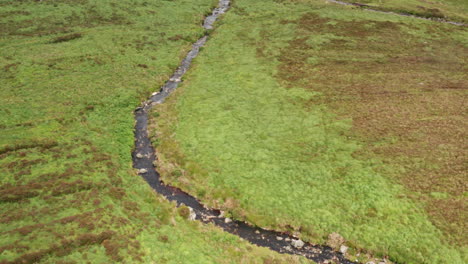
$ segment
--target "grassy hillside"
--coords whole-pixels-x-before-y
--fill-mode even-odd
[[[377,9],[387,11],[401,12],[429,18],[440,18],[467,23],[468,21],[468,2],[464,0],[442,0],[436,1],[414,0],[369,0],[355,1],[345,0],[342,2],[357,3],[364,4]]]
[[[238,0],[204,50],[181,88],[164,104],[155,111],[158,116],[153,133],[160,156],[159,164],[165,180],[189,191],[210,205],[227,210],[235,217],[269,228],[300,233],[301,237],[314,242],[325,243],[329,234],[336,232],[342,235],[353,249],[349,252],[355,259],[360,250],[382,257],[387,256],[400,263],[467,263],[466,212],[466,114],[463,110],[466,102],[468,33],[466,28],[403,17],[363,11],[317,1]]]
[[[138,104],[166,80],[190,47],[191,43],[203,34],[200,24],[203,18],[217,2],[213,0],[147,1],[140,0],[20,1],[0,0],[0,143],[0,263],[215,263],[241,263],[302,262],[300,258],[277,255],[265,249],[254,247],[216,228],[189,221],[180,215],[174,205],[160,198],[150,188],[132,169],[131,152],[133,145],[133,111]]]

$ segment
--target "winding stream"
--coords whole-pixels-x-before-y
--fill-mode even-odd
[[[190,51],[177,69],[168,81],[164,84],[159,92],[155,93],[139,107],[135,111],[135,117],[136,121],[135,130],[135,149],[132,155],[133,167],[139,170],[139,174],[146,180],[151,187],[170,201],[176,201],[177,205],[185,205],[191,208],[192,213],[192,217],[204,223],[212,223],[220,227],[224,230],[240,237],[256,245],[269,248],[275,251],[282,253],[301,255],[318,262],[334,261],[336,263],[350,264],[355,263],[346,259],[341,253],[337,252],[326,246],[314,245],[306,243],[301,247],[294,247],[291,243],[299,238],[283,233],[267,230],[260,228],[251,226],[246,223],[238,221],[233,221],[222,216],[219,210],[207,208],[195,198],[179,189],[163,183],[160,178],[159,174],[154,167],[153,162],[156,158],[155,152],[152,146],[147,132],[148,120],[148,111],[156,104],[163,103],[166,98],[177,88],[183,76],[189,68],[193,59],[197,56],[201,47],[206,43],[209,36],[205,35],[194,43]],[[203,25],[204,29],[212,29],[214,24],[218,18],[228,10],[230,6],[230,0],[220,0],[218,6],[213,10],[212,14],[205,19]]]
[[[288,234],[264,229],[258,227],[254,227],[244,222],[236,221],[231,220],[222,216],[221,211],[215,209],[207,208],[195,198],[179,189],[163,183],[160,178],[159,174],[154,167],[153,162],[156,158],[155,152],[152,146],[147,132],[148,120],[148,111],[156,104],[163,103],[166,98],[177,88],[183,76],[189,68],[193,59],[197,56],[200,50],[208,40],[208,35],[205,35],[194,43],[190,51],[177,69],[168,81],[164,84],[159,92],[155,93],[139,107],[135,111],[135,117],[136,121],[135,130],[135,149],[132,155],[133,163],[133,167],[139,170],[139,174],[146,180],[151,187],[170,201],[176,201],[177,205],[185,205],[191,208],[193,218],[204,223],[212,223],[220,227],[224,230],[240,237],[256,245],[269,248],[273,250],[281,253],[301,255],[316,262],[322,263],[326,263],[330,262],[348,264],[355,263],[345,258],[340,252],[333,251],[330,247],[306,243],[302,246],[293,246],[293,242],[297,241],[297,238]],[[219,0],[219,5],[213,10],[212,14],[205,19],[203,25],[204,29],[213,29],[213,25],[220,16],[229,10],[230,4],[230,0]],[[361,5],[347,3],[333,0],[327,1],[347,5]],[[439,21],[459,25],[464,24],[448,21]],[[385,11],[373,10],[366,7],[366,10],[381,12]],[[399,15],[414,16],[405,14],[397,14]]]

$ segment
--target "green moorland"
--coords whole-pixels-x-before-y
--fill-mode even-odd
[[[158,88],[176,67],[193,42],[204,33],[200,26],[202,19],[218,1],[212,0],[147,1],[141,0],[60,0],[26,1],[0,0],[0,263],[216,263],[242,263],[305,262],[297,257],[279,255],[265,249],[252,246],[212,226],[186,220],[187,208],[179,209],[154,193],[150,188],[132,169],[131,152],[133,145],[133,110],[141,101]]]
[[[385,11],[401,12],[425,17],[432,18],[442,18],[455,21],[464,22],[464,23],[468,22],[468,6],[466,0],[441,0],[437,1],[415,0],[363,0],[359,1],[343,0],[344,2],[365,4],[377,9]]]
[[[466,118],[468,33],[467,28],[406,17],[365,11],[315,0],[259,1],[236,0],[231,11],[227,14],[179,88],[168,101],[157,107],[151,133],[159,154],[159,168],[165,181],[183,188],[212,206],[228,211],[233,217],[246,220],[259,226],[297,233],[305,240],[326,244],[329,233],[337,232],[346,239],[350,257],[364,260],[367,254],[379,257],[387,256],[398,263],[467,263],[466,160]]]

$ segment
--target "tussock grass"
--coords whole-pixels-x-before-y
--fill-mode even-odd
[[[466,29],[458,27],[391,15],[361,11],[317,1],[248,1],[238,0],[201,54],[183,85],[165,104],[158,106],[153,133],[160,156],[159,166],[166,182],[180,186],[211,205],[228,211],[236,218],[246,220],[260,226],[299,234],[304,239],[324,244],[329,234],[336,232],[346,238],[352,256],[365,252],[377,257],[387,256],[398,263],[465,263],[467,256],[464,206],[466,202],[464,185],[466,155],[462,138],[466,137],[466,119],[461,112],[466,96]]]

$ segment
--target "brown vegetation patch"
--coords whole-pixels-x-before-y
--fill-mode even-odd
[[[464,61],[456,54],[467,54],[467,48],[455,41],[429,40],[425,42],[401,31],[401,25],[389,22],[340,21],[335,25],[325,23],[329,20],[310,13],[297,21],[297,37],[289,42],[289,46],[282,50],[277,78],[286,87],[300,86],[322,93],[309,101],[304,106],[324,104],[334,111],[338,119],[353,119],[353,128],[347,136],[363,143],[367,147],[359,153],[355,153],[355,157],[366,160],[377,157],[382,159],[383,165],[375,169],[388,177],[401,183],[410,191],[419,194],[411,196],[425,204],[433,223],[443,230],[451,242],[462,245],[467,242],[463,232],[466,228],[466,215],[464,211],[467,199],[462,196],[467,192],[466,173],[468,167],[466,146],[467,130],[466,108],[468,84]],[[337,38],[317,47],[308,44],[309,37],[332,32]],[[432,197],[434,192],[446,193],[448,197],[439,200]],[[433,34],[440,36],[446,34],[441,30],[431,29]],[[318,63],[313,64],[306,62],[309,57],[318,58]]]
[[[96,244],[100,244],[109,239],[115,234],[113,231],[104,231],[98,234],[83,234],[79,236],[74,240],[63,240],[58,244],[53,245],[49,248],[26,253],[20,256],[16,259],[12,261],[5,261],[1,263],[8,264],[29,264],[36,263],[40,262],[43,258],[49,255],[54,254],[58,256],[65,256],[71,253],[74,248]]]
[[[80,33],[72,33],[74,34],[69,34],[62,36],[57,37],[52,40],[51,43],[57,43],[66,42],[77,39],[82,37],[82,34]]]
[[[57,142],[53,140],[38,140],[34,141],[25,143],[21,143],[6,145],[0,148],[0,155],[10,152],[26,149],[34,148],[49,149],[53,147],[58,146],[58,142]],[[5,156],[0,156],[1,159]]]

